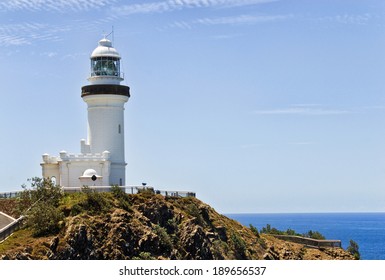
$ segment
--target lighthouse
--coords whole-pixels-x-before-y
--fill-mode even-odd
[[[89,83],[81,88],[81,97],[87,105],[88,130],[87,139],[80,140],[80,154],[72,154],[62,150],[59,157],[43,154],[42,171],[44,178],[53,178],[60,186],[67,187],[98,186],[125,185],[126,181],[125,175],[126,171],[124,132],[124,106],[130,96],[130,88],[120,83],[125,79],[120,67],[121,56],[114,47],[109,39],[104,38],[99,41],[97,46],[90,55],[90,74],[88,78]]]
[[[87,103],[88,117],[88,139],[87,143],[82,142],[81,147],[82,153],[102,153],[106,151],[110,153],[111,168],[109,181],[110,185],[125,185],[125,173],[124,126],[124,105],[128,100],[130,96],[128,86],[120,85],[123,80],[123,74],[120,70],[120,55],[112,45],[110,40],[105,38],[100,40],[98,45],[92,53],[90,58],[91,62],[91,73],[88,79],[90,85],[83,86],[81,96],[83,100]]]

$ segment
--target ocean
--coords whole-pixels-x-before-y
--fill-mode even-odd
[[[273,227],[283,231],[288,229],[292,229],[299,233],[304,233],[310,230],[319,232],[324,235],[327,239],[336,239],[342,241],[342,246],[345,250],[349,245],[350,240],[354,240],[359,246],[359,251],[363,260],[385,260],[385,213],[301,213],[295,214],[290,213],[286,214],[225,214],[226,216],[235,220],[246,226],[253,225],[259,230],[269,224]]]

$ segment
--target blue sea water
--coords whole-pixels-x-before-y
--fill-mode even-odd
[[[246,226],[253,225],[259,230],[268,224],[280,230],[292,229],[299,233],[304,233],[310,230],[319,232],[324,235],[327,239],[336,239],[342,241],[342,247],[346,249],[349,245],[350,240],[357,242],[359,246],[359,251],[363,260],[385,260],[385,213],[303,213],[295,214],[290,213],[286,214],[226,214],[226,216],[235,220]]]

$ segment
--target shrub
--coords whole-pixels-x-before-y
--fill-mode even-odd
[[[156,194],[155,193],[154,189],[151,187],[146,187],[142,188],[139,188],[138,190],[138,194],[140,194],[144,197],[149,198],[147,197],[151,197]]]
[[[22,214],[29,211],[35,205],[39,203],[48,204],[52,205],[56,208],[59,204],[60,200],[64,195],[60,186],[56,185],[48,178],[43,178],[36,177],[27,180],[30,182],[30,188],[23,184],[22,188],[24,189],[21,193],[19,198],[18,211]]]
[[[325,240],[326,238],[320,232],[316,231],[309,230],[307,233],[301,234],[297,233],[295,230],[291,229],[287,229],[286,231],[282,231],[275,228],[274,227],[272,228],[270,224],[267,224],[267,226],[262,228],[260,232],[262,233],[276,235],[287,235],[300,236],[315,239],[321,240]]]
[[[251,224],[249,226],[250,229],[254,234],[258,239],[260,236],[258,230],[258,229]]]
[[[231,240],[234,246],[235,251],[235,255],[237,259],[244,259],[245,257],[246,244],[244,240],[236,233],[232,233],[231,236]]]
[[[88,187],[84,187],[83,186],[82,191],[85,195],[85,199],[78,204],[85,210],[91,213],[100,213],[100,212],[108,210],[111,206],[107,199],[104,197],[102,193],[97,192],[93,190]]]
[[[359,246],[358,245],[355,241],[351,240],[350,239],[350,244],[347,249],[348,252],[357,260],[361,259],[360,258]]]
[[[214,240],[212,244],[212,252],[214,259],[219,260],[224,260],[227,255],[229,251],[229,248],[227,243],[221,240]]]
[[[159,237],[159,248],[162,252],[167,253],[171,252],[173,246],[172,241],[172,240],[165,229],[165,228],[162,227],[158,225],[154,225],[153,229],[155,234]]]
[[[60,187],[54,184],[50,179],[34,177],[34,178],[28,180],[30,183],[30,188],[24,185],[22,186],[24,190],[19,197],[20,202],[19,205],[19,209],[20,213],[26,216],[26,224],[31,227],[34,236],[42,236],[57,233],[60,229],[63,223],[64,215],[58,207],[60,200],[63,196],[63,193]]]
[[[305,237],[311,238],[314,239],[323,240],[327,239],[320,233],[321,232],[315,231],[309,230],[311,231],[307,231],[309,232],[302,235]]]
[[[27,223],[32,229],[33,236],[43,236],[58,233],[64,224],[63,220],[64,216],[62,212],[56,207],[50,204],[39,203],[39,204],[32,208],[28,215]]]
[[[285,233],[281,231],[273,227],[273,229],[270,224],[267,224],[265,228],[264,226],[261,230],[261,233],[277,235],[281,235]]]
[[[111,187],[111,192],[114,197],[118,200],[119,206],[120,207],[125,210],[128,211],[130,208],[129,198],[128,196],[122,188],[116,185],[115,185]]]
[[[203,226],[205,223],[203,218],[199,209],[194,202],[191,201],[191,203],[187,204],[185,208],[185,211],[191,216],[196,218],[196,223],[199,225]]]

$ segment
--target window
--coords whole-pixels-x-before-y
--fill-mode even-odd
[[[121,134],[121,125],[119,123],[118,128],[118,133]]]
[[[122,180],[122,178],[121,177],[119,183],[120,181],[120,186],[122,186],[123,185]]]

